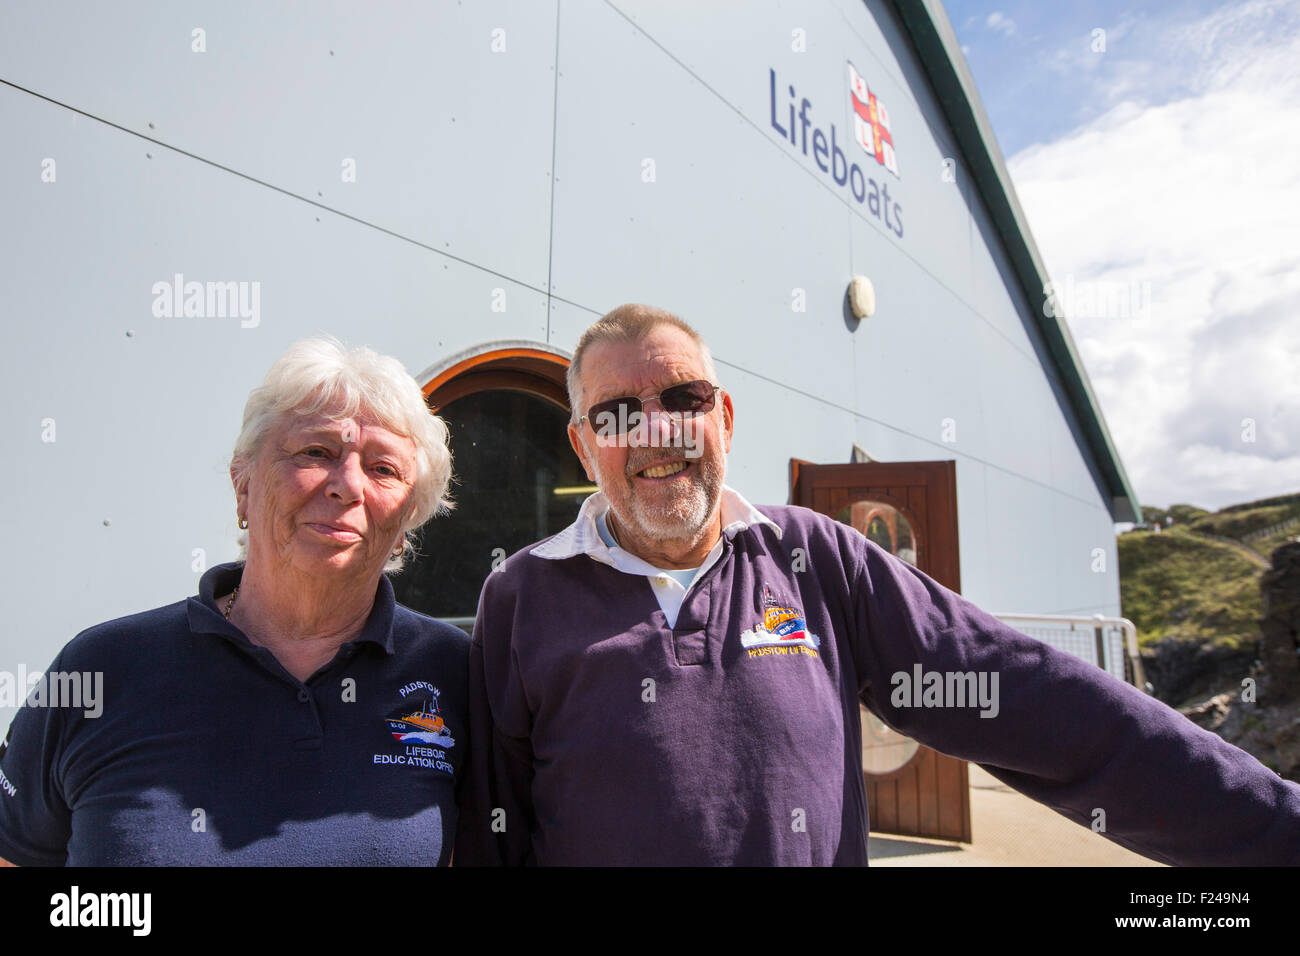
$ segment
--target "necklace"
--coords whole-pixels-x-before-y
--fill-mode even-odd
[[[236,586],[231,596],[226,605],[224,612],[224,618],[229,621],[231,613],[239,592],[238,586]]]

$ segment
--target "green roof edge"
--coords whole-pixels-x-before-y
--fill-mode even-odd
[[[1001,153],[954,32],[939,0],[888,0],[913,43],[923,70],[927,74],[1010,260],[1037,325],[1056,364],[1060,380],[1109,492],[1112,520],[1141,522],[1141,509],[1114,444],[1067,325],[1061,319],[1044,314],[1048,274],[1028,226]]]

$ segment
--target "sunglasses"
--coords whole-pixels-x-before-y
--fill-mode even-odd
[[[685,417],[708,413],[716,406],[716,393],[722,388],[705,380],[696,380],[674,385],[664,389],[656,397],[664,413]],[[590,421],[593,427],[619,435],[623,434],[630,428],[636,428],[644,414],[644,404],[639,397],[630,396],[605,401],[592,405],[579,422]]]

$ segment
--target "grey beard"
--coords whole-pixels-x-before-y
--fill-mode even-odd
[[[693,540],[699,536],[720,500],[722,477],[712,463],[698,461],[699,481],[693,481],[689,494],[672,502],[664,507],[650,507],[643,501],[633,498],[632,515],[626,516],[633,523],[635,532],[643,539]]]

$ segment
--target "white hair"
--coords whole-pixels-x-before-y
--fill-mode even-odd
[[[402,527],[402,552],[387,561],[384,572],[399,571],[407,554],[414,551],[411,533],[432,517],[453,507],[447,493],[452,476],[447,425],[427,407],[420,387],[395,357],[383,356],[366,347],[347,348],[331,335],[295,341],[272,365],[262,385],[252,390],[245,406],[241,431],[236,441],[230,467],[237,494],[247,488],[251,470],[266,438],[288,416],[322,415],[335,420],[350,418],[373,419],[390,431],[410,438],[415,443],[417,468],[412,494],[413,511]],[[247,536],[240,536],[241,553],[246,556]]]

